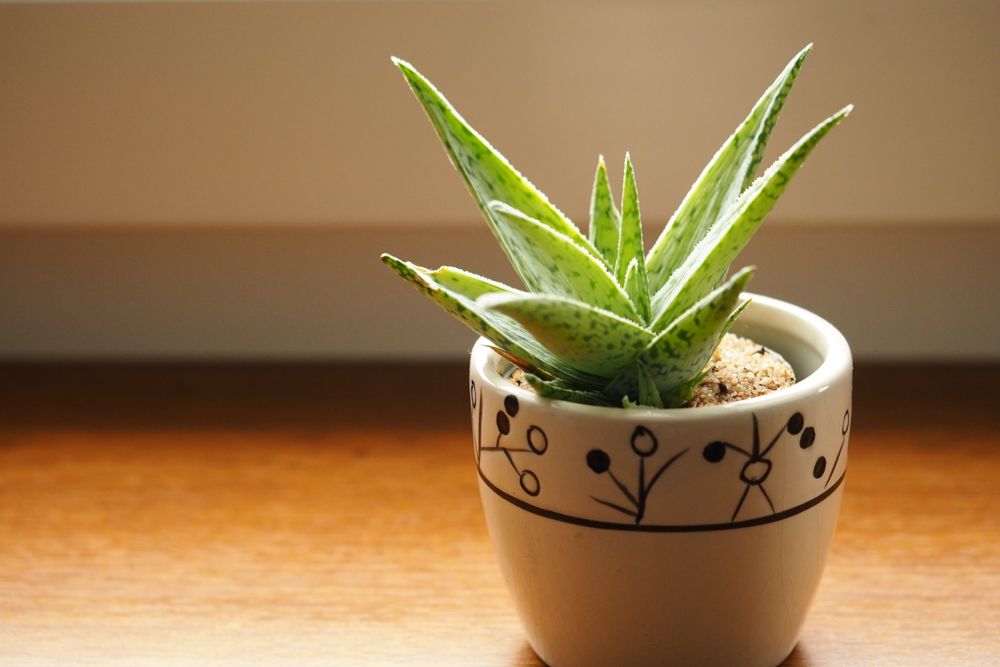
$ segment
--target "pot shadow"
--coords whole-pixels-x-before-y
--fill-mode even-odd
[[[468,370],[462,363],[345,363],[301,362],[194,362],[158,363],[150,362],[0,363],[0,431],[64,428],[97,431],[189,430],[253,432],[294,429],[308,433],[351,432],[398,427],[405,432],[468,431]]]
[[[547,665],[540,659],[527,642],[524,642],[518,652],[514,655],[511,663],[511,667],[547,667]],[[814,664],[809,658],[808,651],[801,642],[795,646],[793,650],[783,662],[778,667],[808,667]]]
[[[787,658],[781,663],[779,667],[808,667],[815,663],[809,659],[808,651],[800,641],[794,648]]]
[[[529,643],[525,641],[517,652],[512,657],[511,667],[549,667],[538,656],[531,647]]]

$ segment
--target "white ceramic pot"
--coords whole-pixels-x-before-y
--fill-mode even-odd
[[[470,384],[475,452],[484,511],[501,569],[532,648],[551,667],[674,665],[774,666],[792,651],[820,578],[835,528],[843,490],[851,416],[852,359],[845,339],[831,324],[804,310],[774,299],[755,296],[734,329],[785,356],[800,380],[793,386],[765,396],[716,407],[666,410],[604,408],[543,399],[508,382],[509,365],[481,338],[472,351]]]

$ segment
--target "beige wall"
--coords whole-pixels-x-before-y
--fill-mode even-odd
[[[597,152],[616,165],[627,147],[636,162],[648,234],[655,233],[709,156],[790,56],[808,40],[817,43],[774,137],[772,156],[823,117],[851,101],[857,110],[818,150],[740,262],[760,264],[753,288],[809,306],[842,327],[861,358],[1000,359],[1000,207],[997,202],[1000,90],[1000,4],[994,1],[768,2],[705,1],[592,3],[376,1],[321,3],[211,3],[0,4],[0,358],[95,357],[397,357],[462,355],[472,338],[376,262],[381,249],[430,265],[447,262],[506,278],[510,275],[422,113],[388,60],[390,52],[408,58],[434,79],[472,121],[571,216],[583,220]]]
[[[494,2],[170,3],[0,5],[0,223],[177,223],[474,224],[476,215],[416,104],[387,59],[392,52],[411,60],[441,86],[478,127],[574,218],[583,218],[596,155],[602,151],[616,168],[626,147],[632,150],[648,222],[664,220],[709,156],[790,56],[808,40],[817,43],[774,139],[775,150],[782,149],[818,120],[851,101],[857,112],[816,155],[774,215],[775,220],[798,221],[943,223],[1000,219],[994,193],[1000,143],[995,123],[1000,103],[1000,3],[993,1],[694,2],[547,3],[499,1]]]

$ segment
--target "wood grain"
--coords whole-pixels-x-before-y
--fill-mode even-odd
[[[540,665],[521,633],[495,564],[480,511],[467,427],[464,369],[454,366],[0,366],[0,665]],[[885,367],[859,370],[847,490],[839,529],[821,589],[790,666],[1000,664],[1000,413],[985,381],[1000,369]]]

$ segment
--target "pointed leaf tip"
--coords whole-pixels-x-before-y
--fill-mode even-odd
[[[603,154],[600,154],[591,195],[590,210],[589,240],[599,254],[601,259],[609,270],[613,270],[617,255],[617,250],[620,220],[620,214],[615,208],[607,176],[607,169]]]
[[[651,291],[655,292],[662,287],[713,225],[719,220],[755,178],[768,140],[787,97],[812,44],[807,44],[789,62],[756,103],[747,117],[723,144],[702,172],[654,244],[647,257],[647,268],[650,278]]]
[[[557,208],[478,132],[464,119],[433,83],[408,63],[397,59],[396,63],[438,135],[453,165],[457,169],[473,197],[485,215],[487,223],[498,239],[503,249],[514,264],[512,249],[505,241],[497,227],[499,223],[487,207],[489,200],[501,200],[522,211],[533,219],[567,237],[585,251],[597,258],[597,252],[574,224]]]
[[[402,72],[407,79],[410,79],[415,76],[419,77],[420,75],[413,66],[413,65],[404,59],[396,56],[390,56],[391,63]]]

